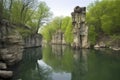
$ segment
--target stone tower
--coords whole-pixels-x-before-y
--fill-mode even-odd
[[[82,48],[88,48],[88,39],[87,41],[88,33],[88,26],[87,28],[85,20],[86,16],[86,7],[81,7],[77,6],[74,8],[74,12],[71,13],[72,17],[72,21],[73,29],[74,39],[72,44],[71,44],[73,48],[77,49]]]

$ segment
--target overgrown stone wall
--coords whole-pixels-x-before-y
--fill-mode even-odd
[[[77,6],[74,8],[74,12],[71,13],[72,17],[73,30],[74,38],[73,43],[71,44],[73,48],[77,49],[82,48],[88,48],[88,37],[87,39],[88,35],[88,27],[86,25],[86,20],[85,22],[86,14],[86,8],[85,7],[81,7]]]

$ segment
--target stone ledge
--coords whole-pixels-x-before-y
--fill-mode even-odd
[[[0,62],[0,69],[7,69],[7,65],[4,63]]]
[[[5,78],[9,78],[13,76],[13,71],[6,71],[0,70],[0,77]]]

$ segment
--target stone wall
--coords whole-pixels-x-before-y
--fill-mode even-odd
[[[8,78],[12,76],[14,74],[12,73],[14,72],[10,71],[7,70],[8,66],[13,65],[18,62],[22,59],[23,47],[23,43],[24,45],[22,38],[18,32],[16,31],[15,27],[8,22],[9,21],[3,20],[0,22],[0,79],[3,78]]]
[[[72,45],[71,43],[72,47],[74,47],[75,49],[84,48],[88,48],[88,37],[87,39],[88,35],[88,26],[87,28],[85,20],[86,16],[86,8],[85,7],[81,7],[77,6],[74,8],[74,12],[71,13],[72,17],[73,30],[74,38]]]

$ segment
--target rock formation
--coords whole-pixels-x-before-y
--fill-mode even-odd
[[[88,35],[88,26],[87,28],[85,20],[86,16],[86,8],[85,7],[81,7],[77,6],[74,8],[74,12],[71,13],[72,17],[73,30],[74,38],[73,43],[71,44],[73,48],[77,49],[82,48],[88,48],[88,37],[87,39]]]
[[[0,23],[0,79],[1,77],[4,78],[8,78],[12,76],[13,74],[13,72],[11,71],[7,71],[8,65],[13,65],[22,59],[23,44],[24,44],[21,36],[16,30],[14,26],[10,24],[7,20],[2,20]]]
[[[26,48],[31,47],[41,46],[42,44],[42,35],[40,34],[36,34],[38,33],[30,35],[24,39],[24,43],[25,43],[24,47]]]
[[[60,30],[62,29],[57,30],[52,36],[52,40],[51,43],[54,44],[66,44],[64,37],[64,33]]]

